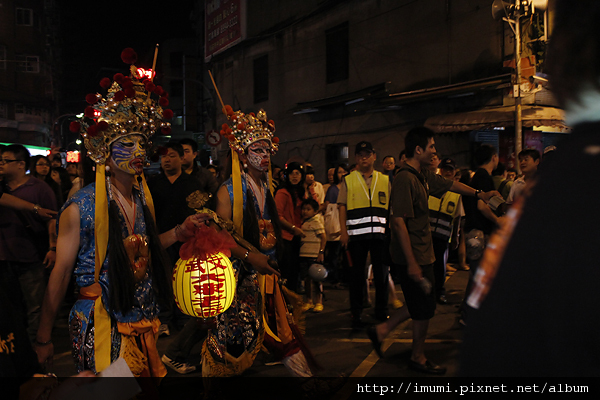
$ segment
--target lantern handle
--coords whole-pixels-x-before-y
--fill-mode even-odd
[[[210,218],[220,229],[224,229],[228,231],[236,242],[239,245],[250,252],[262,254],[256,247],[246,240],[240,235],[236,232],[234,226],[233,221],[223,218],[213,211],[204,207],[203,209],[194,209],[198,213],[207,214]],[[269,266],[275,270],[280,273],[281,272],[278,265],[277,261],[269,258],[268,262]]]

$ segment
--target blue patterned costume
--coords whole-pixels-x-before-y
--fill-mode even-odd
[[[71,204],[76,204],[80,214],[80,242],[76,265],[73,272],[78,287],[86,287],[94,284],[95,272],[95,242],[94,238],[95,194],[95,184],[90,184],[79,191],[64,204],[61,213]],[[74,359],[78,371],[89,369],[95,371],[94,342],[94,300],[90,298],[84,298],[80,297],[74,305],[69,316],[69,329],[72,341]],[[111,335],[112,339],[111,354],[111,362],[115,361],[119,356],[121,345],[121,336],[116,327],[116,322],[136,322],[144,319],[153,320],[158,313],[158,306],[152,288],[152,279],[147,271],[145,277],[135,285],[135,298],[133,308],[125,314],[108,310],[111,320]],[[146,224],[144,219],[142,203],[138,192],[134,188],[134,196],[136,207],[134,233],[146,236]],[[104,304],[108,304],[108,260],[111,248],[107,248],[107,256],[101,269],[99,282],[102,289],[102,297]],[[119,219],[124,240],[129,234],[125,219],[119,209]]]
[[[211,371],[210,375],[225,376],[233,374],[238,374],[251,365],[262,344],[263,322],[258,310],[261,310],[263,301],[256,271],[249,271],[243,268],[242,261],[232,257],[232,262],[236,275],[237,283],[236,294],[231,306],[228,310],[216,317],[217,327],[211,331],[206,341],[206,346],[213,360],[220,364],[228,364],[230,368],[225,367],[219,371],[219,365],[211,363]],[[242,177],[243,206],[246,210],[246,202],[247,182],[244,175]],[[233,204],[233,191],[232,178],[224,183],[230,196],[231,204]],[[264,253],[271,258],[275,258],[275,248]],[[256,198],[253,198],[257,215],[261,214]],[[267,206],[262,217],[269,221]],[[203,373],[208,368],[208,364],[203,367]],[[269,190],[263,183],[264,191]],[[236,361],[239,361],[239,367],[236,367]]]

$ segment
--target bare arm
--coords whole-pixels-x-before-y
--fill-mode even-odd
[[[321,262],[321,264],[324,260],[324,252],[327,241],[325,233],[322,233],[319,235],[320,239],[320,249],[319,254],[317,258],[317,262]]]
[[[35,206],[34,204],[9,194],[5,193],[0,197],[0,206],[4,206],[18,210],[23,211],[27,211],[35,213]],[[47,218],[57,215],[57,212],[55,211],[43,208],[38,208],[38,215]]]
[[[340,241],[343,248],[347,248],[349,238],[348,235],[346,223],[347,210],[345,204],[338,203],[338,210],[340,226],[341,230],[340,235]]]
[[[501,196],[498,191],[494,190],[487,192],[482,192],[479,194],[477,194],[477,190],[460,182],[454,181],[451,188],[449,190],[460,194],[473,197],[477,196],[478,199],[484,201],[486,204],[492,196]]]
[[[482,214],[485,217],[491,221],[497,224],[498,224],[498,218],[493,212],[487,204],[482,200],[478,200],[477,203],[477,208]]]
[[[57,235],[56,234],[56,222],[53,218],[47,222],[47,227],[49,235],[49,249],[45,257],[43,262],[46,268],[52,269],[55,264],[56,258]]]
[[[60,221],[60,234],[57,241],[56,263],[49,278],[41,311],[40,324],[36,337],[36,341],[40,343],[46,343],[50,341],[55,318],[58,310],[62,302],[71,277],[72,272],[75,265],[80,242],[80,217],[79,210],[76,204],[72,204],[63,211]],[[47,359],[51,362],[53,354],[53,345],[51,343],[41,346],[37,345],[35,349],[38,356],[38,361],[43,364]]]

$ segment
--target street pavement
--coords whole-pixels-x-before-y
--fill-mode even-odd
[[[335,289],[326,285],[325,292],[324,311],[320,313],[306,312],[305,317],[306,330],[305,339],[316,359],[323,368],[317,375],[325,377],[335,377],[341,374],[352,378],[411,377],[417,378],[425,375],[407,368],[407,364],[410,354],[412,333],[410,320],[399,325],[388,337],[383,344],[384,358],[380,359],[374,351],[365,331],[353,331],[350,327],[351,320],[349,308],[348,291]],[[448,305],[437,305],[436,314],[430,323],[428,337],[426,343],[426,356],[435,363],[448,367],[445,377],[457,376],[462,330],[459,322],[459,307],[464,295],[469,273],[465,271],[458,271],[448,275],[446,285]],[[66,304],[56,321],[53,337],[55,345],[55,356],[52,371],[62,378],[76,373],[71,356],[67,325],[68,306]],[[290,377],[284,365],[265,365],[271,361],[267,354],[260,354],[252,367],[244,373],[244,377]],[[157,346],[161,356],[177,333],[173,328],[170,336],[159,337]],[[373,324],[378,323],[372,315],[374,308],[368,308],[363,311],[363,319],[366,323]],[[200,345],[194,348],[192,359],[200,360]],[[168,377],[179,377],[183,376],[168,368]],[[400,287],[396,284],[396,291],[400,300],[404,300]],[[198,371],[184,376],[191,377],[200,377],[202,373]],[[371,296],[374,301],[374,289],[371,287]]]

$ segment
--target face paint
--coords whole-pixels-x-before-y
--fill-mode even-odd
[[[112,145],[111,157],[118,169],[132,175],[140,175],[143,171],[143,165],[145,157],[145,151],[143,147],[145,143],[142,137],[138,135],[131,135],[118,140]]]
[[[249,146],[248,149],[247,157],[249,165],[260,171],[265,172],[268,170],[270,157],[269,146],[268,142],[261,140]]]

